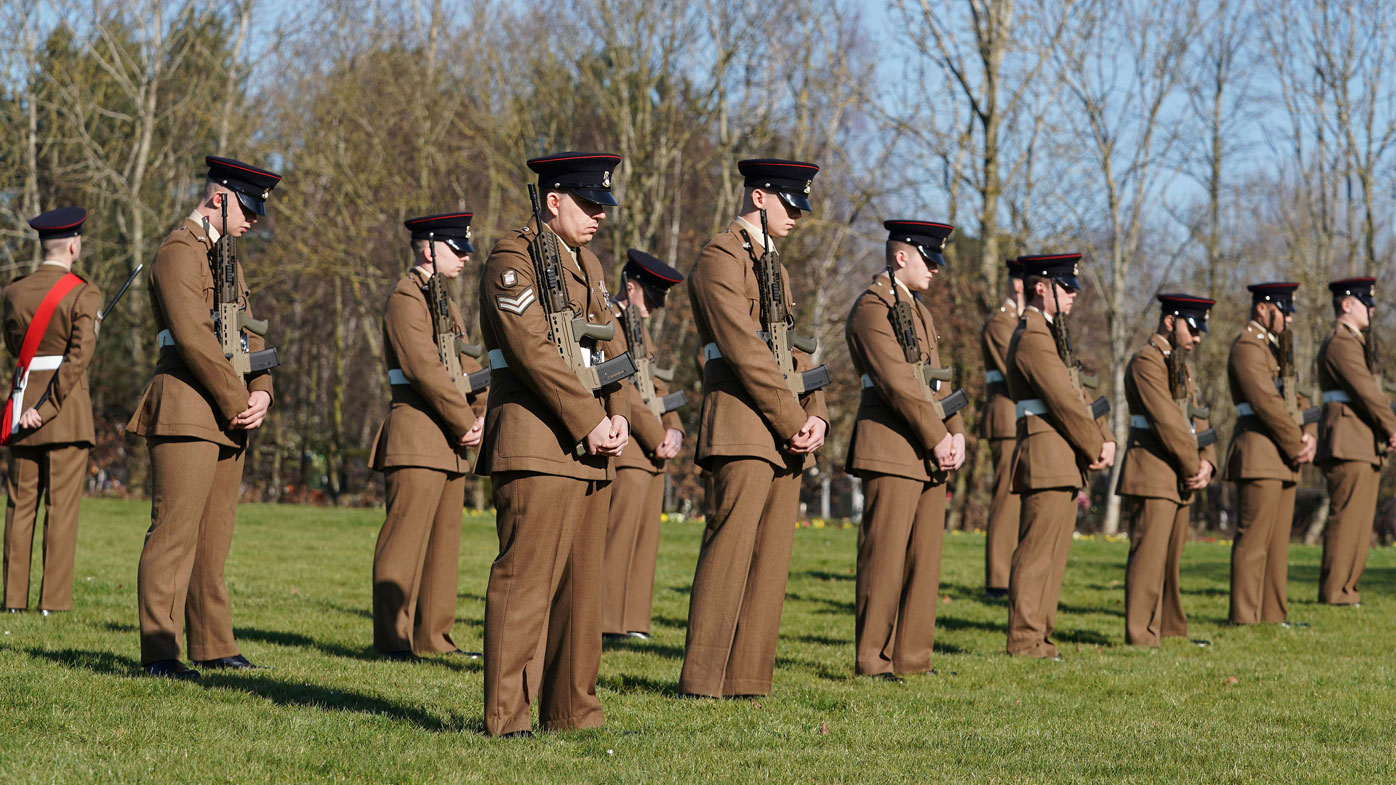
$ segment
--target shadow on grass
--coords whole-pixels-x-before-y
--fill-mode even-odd
[[[646,641],[627,638],[621,639],[603,639],[603,651],[625,651],[643,654],[655,655],[670,659],[682,659],[684,652],[683,647],[667,644],[660,644],[652,640]]]
[[[807,671],[824,680],[839,682],[847,682],[853,679],[854,675],[851,667],[846,669],[842,668],[836,669],[824,663],[784,656],[777,656],[775,662],[776,669],[798,669]]]
[[[818,645],[841,647],[851,645],[853,642],[851,638],[834,637],[821,635],[809,634],[795,636],[791,635],[781,635],[781,640]]]
[[[1007,623],[1006,616],[1002,623],[974,620],[951,616],[939,616],[936,621],[937,630],[950,630],[954,631],[965,630],[977,630],[1002,634],[1007,634]]]
[[[1113,647],[1117,642],[1094,630],[1073,629],[1069,631],[1054,631],[1052,636],[1055,641],[1106,647]]]
[[[425,730],[436,733],[465,731],[484,733],[483,720],[447,721],[420,710],[372,696],[314,685],[283,682],[263,675],[205,671],[203,678],[189,685],[194,686],[225,688],[245,692],[281,706],[289,706],[383,716],[412,723]],[[73,649],[19,649],[28,655],[70,668],[86,670],[95,674],[128,678],[145,678],[136,659],[110,652]]]
[[[791,573],[789,577],[792,581],[804,578],[826,581],[855,581],[855,574],[844,572],[836,572],[825,570],[807,570],[795,573]]]
[[[652,624],[677,629],[687,629],[687,618],[657,614],[652,614],[651,619]]]
[[[598,676],[598,687],[619,693],[646,693],[669,697],[678,697],[679,693],[675,682],[661,680],[645,676],[630,674],[621,674],[614,676]]]
[[[1102,615],[1108,615],[1123,618],[1125,615],[1124,611],[1119,609],[1094,606],[1084,606],[1058,603],[1058,611],[1061,612],[1085,615],[1093,614]]]
[[[236,627],[235,634],[236,639],[288,647],[311,648],[331,656],[370,661],[377,661],[381,657],[369,646],[359,648],[317,640],[299,633],[246,627]]]

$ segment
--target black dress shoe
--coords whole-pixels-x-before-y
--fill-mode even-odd
[[[625,633],[615,633],[607,632],[602,635],[604,641],[617,641],[626,640],[629,636]]]
[[[5,612],[13,614],[23,613],[27,609],[21,608],[4,608]]]
[[[409,650],[397,651],[382,653],[381,657],[390,661],[403,662],[418,662],[422,659]]]
[[[261,666],[256,665],[248,661],[242,654],[237,654],[229,657],[225,657],[208,660],[197,660],[193,661],[195,665],[202,667],[214,669],[265,669]]]
[[[871,674],[870,677],[875,680],[904,684],[905,680],[893,673],[879,673],[877,674]]]
[[[153,662],[143,667],[148,676],[168,678],[178,680],[192,681],[200,678],[200,672],[184,665],[181,661],[172,659]]]
[[[453,650],[445,653],[448,655],[464,656],[470,659],[479,659],[483,656],[481,652],[473,651],[468,651],[457,648]]]
[[[504,739],[532,739],[536,737],[531,730],[521,730],[502,734],[497,738]]]
[[[648,633],[640,631],[629,631],[625,637],[633,639],[647,641],[652,639],[652,636]]]

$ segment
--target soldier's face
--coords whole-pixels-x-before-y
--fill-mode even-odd
[[[600,223],[605,217],[604,206],[576,197],[572,194],[554,191],[547,195],[548,207],[554,218],[549,223],[550,227],[568,244],[575,247],[586,246],[594,238]]]
[[[445,241],[435,241],[436,249],[436,272],[448,279],[453,279],[457,278],[470,258],[469,254],[458,254]]]
[[[627,278],[625,283],[626,291],[626,296],[628,303],[633,304],[642,318],[647,318],[651,315],[647,299],[644,294],[643,288],[633,280]]]
[[[766,208],[767,214],[768,234],[774,238],[783,238],[788,236],[796,223],[802,215],[802,211],[787,204],[775,193],[769,193],[761,189],[755,189],[753,193],[753,200],[758,208]]]
[[[912,292],[923,292],[928,289],[933,279],[939,272],[939,266],[929,262],[918,252],[911,252],[902,249],[898,254],[898,258],[902,263],[900,279]]]
[[[1366,329],[1370,326],[1371,316],[1370,309],[1355,297],[1346,297],[1344,306],[1349,318],[1354,326],[1360,329]]]
[[[1064,287],[1054,281],[1051,282],[1039,282],[1036,286],[1036,291],[1043,299],[1045,313],[1054,314],[1071,314],[1077,294],[1076,290]]]
[[[1201,334],[1193,332],[1192,328],[1185,319],[1174,317],[1174,334],[1173,341],[1175,348],[1185,352],[1192,352],[1201,341]]]
[[[256,222],[258,216],[244,208],[240,200],[233,194],[227,191],[222,191],[214,198],[228,201],[226,233],[233,237],[242,237]],[[222,231],[222,226],[216,226],[220,231]],[[219,206],[219,202],[215,202],[215,206]]]

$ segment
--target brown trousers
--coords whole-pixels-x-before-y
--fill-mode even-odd
[[[376,543],[373,565],[374,648],[383,653],[409,651],[419,654],[451,652],[458,648],[450,634],[455,620],[459,555],[465,484],[465,475],[417,467],[399,467],[385,471],[387,516]]]
[[[1012,457],[1016,440],[1012,438],[990,439],[991,454],[994,466],[993,490],[988,513],[985,561],[985,588],[1007,590],[1009,583],[1012,557],[1018,543],[1021,501],[1019,495],[1011,492],[1011,477]]]
[[[606,633],[649,632],[665,478],[663,474],[653,474],[641,469],[619,469],[612,487],[603,568],[602,632]]]
[[[799,499],[800,473],[777,469],[765,460],[744,458],[719,458],[713,466],[713,514],[708,518],[692,587],[684,661],[679,682],[680,693],[708,696],[764,695],[770,692]]]
[[[859,532],[855,598],[855,667],[859,675],[920,673],[930,671],[935,628],[946,501],[946,485],[887,475],[865,474],[862,481],[867,503]]]
[[[42,554],[43,577],[40,588],[38,609],[63,612],[72,609],[73,572],[80,502],[88,463],[88,447],[63,444],[40,447],[11,446],[7,486],[7,505],[4,534],[3,608],[27,608],[30,579],[32,547],[40,500],[46,504]]]
[[[1069,488],[1031,491],[1021,494],[1020,540],[1012,557],[1009,587],[1009,611],[1007,649],[1009,654],[1048,658],[1057,657],[1059,652],[1050,637],[1054,627],[1061,587],[1075,526],[1077,489]]]
[[[1373,532],[1380,480],[1380,469],[1375,464],[1359,461],[1332,461],[1323,467],[1330,499],[1329,515],[1324,534],[1319,593],[1319,601],[1328,604],[1351,604],[1361,601],[1357,585],[1363,573]]]
[[[1182,551],[1187,538],[1190,506],[1166,499],[1134,496],[1125,496],[1130,528],[1130,547],[1125,576],[1125,610],[1126,644],[1158,647],[1162,637],[1186,637],[1187,620],[1182,608],[1179,575]]]
[[[605,720],[595,691],[601,654],[600,582],[611,483],[523,472],[501,472],[493,474],[493,494],[500,551],[491,568],[486,598],[484,646],[485,669],[484,692],[486,733],[495,736],[530,728],[530,705],[539,698],[541,726],[548,730],[602,726]]]
[[[1281,623],[1287,619],[1287,556],[1294,512],[1296,483],[1273,479],[1237,481],[1239,495],[1238,528],[1231,555],[1231,578],[1230,621],[1235,624],[1248,624],[1260,622]]]
[[[239,654],[232,629],[230,602],[222,573],[230,548],[243,470],[244,450],[189,438],[148,437],[153,486],[151,520],[138,566],[138,602],[142,664],[180,658],[180,632],[186,633],[190,659],[204,661]]]

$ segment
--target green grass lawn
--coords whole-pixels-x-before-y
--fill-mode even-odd
[[[34,613],[0,617],[0,774],[6,782],[636,782],[842,782],[1111,783],[1396,782],[1396,548],[1380,549],[1369,560],[1362,609],[1327,608],[1314,603],[1320,551],[1298,546],[1291,549],[1291,618],[1312,623],[1308,629],[1226,627],[1228,546],[1204,543],[1188,545],[1182,581],[1194,636],[1213,640],[1209,649],[1170,639],[1159,652],[1123,646],[1123,543],[1079,540],[1073,549],[1058,620],[1064,663],[1011,659],[1003,653],[1006,608],[981,601],[983,537],[969,534],[946,537],[935,676],[913,677],[900,686],[852,676],[854,529],[822,528],[797,531],[773,695],[762,700],[676,701],[690,579],[702,527],[693,523],[665,523],[656,592],[654,641],[607,649],[598,688],[609,721],[606,729],[545,735],[530,743],[482,737],[482,666],[436,657],[416,666],[381,662],[371,656],[370,566],[380,511],[243,505],[227,574],[242,653],[273,668],[248,675],[209,673],[197,685],[139,678],[134,578],[149,506],[139,502],[87,500],[80,533],[75,612],[46,619]],[[465,521],[456,640],[465,648],[480,648],[485,584],[497,541],[489,518],[475,515]]]

